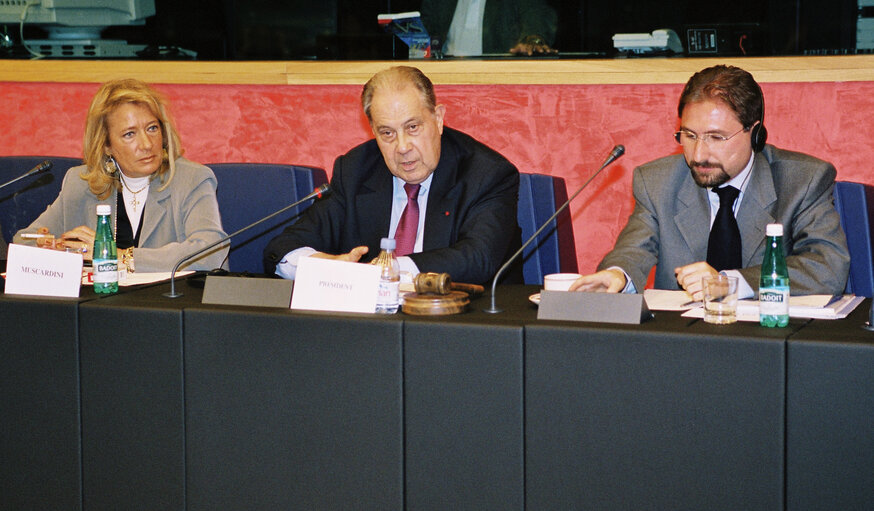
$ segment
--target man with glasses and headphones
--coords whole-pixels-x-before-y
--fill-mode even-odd
[[[652,267],[656,266],[654,287],[658,289],[684,289],[696,300],[702,299],[701,277],[722,272],[739,277],[739,298],[756,296],[765,246],[765,226],[770,223],[784,224],[784,246],[793,294],[842,294],[847,281],[850,261],[845,236],[833,203],[833,190],[836,171],[832,164],[804,154],[783,150],[766,144],[767,132],[764,126],[764,101],[761,89],[748,71],[732,66],[717,65],[697,72],[686,84],[679,101],[680,130],[674,134],[684,154],[664,157],[636,168],[633,175],[634,209],[611,252],[602,259],[597,272],[578,279],[570,290],[618,292],[642,292]]]

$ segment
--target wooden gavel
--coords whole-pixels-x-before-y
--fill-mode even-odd
[[[416,275],[414,282],[416,293],[423,294],[427,294],[448,295],[452,290],[465,292],[472,296],[481,294],[484,290],[483,286],[473,284],[459,283],[454,283],[448,273],[443,273],[427,272]]]

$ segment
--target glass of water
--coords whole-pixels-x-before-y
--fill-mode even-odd
[[[713,324],[728,324],[736,322],[737,318],[738,278],[721,274],[711,276],[702,277],[702,287],[704,299],[704,321]]]

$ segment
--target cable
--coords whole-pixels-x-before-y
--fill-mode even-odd
[[[35,1],[26,3],[22,12],[20,19],[20,37],[22,45],[28,53],[32,55],[34,59],[40,59],[45,57],[45,55],[31,49],[27,44],[24,38],[23,29],[27,15],[28,10],[30,6],[34,6],[42,4],[40,0]]]

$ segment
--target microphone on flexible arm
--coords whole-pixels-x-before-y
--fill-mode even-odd
[[[175,289],[175,275],[182,263],[192,259],[197,256],[202,254],[218,245],[243,232],[287,211],[288,210],[314,198],[321,198],[322,195],[330,191],[330,183],[325,183],[303,198],[283,208],[240,229],[184,257],[177,262],[171,273],[171,290],[162,295],[169,298],[177,298],[183,296],[182,292],[177,293]]]
[[[604,162],[590,178],[585,181],[581,187],[557,209],[553,215],[545,222],[537,230],[499,269],[494,278],[491,287],[491,307],[483,310],[487,313],[497,313],[502,312],[502,309],[497,308],[495,302],[495,294],[497,281],[501,275],[517,257],[521,255],[526,247],[534,241],[539,235],[564,209],[568,207],[570,203],[602,170],[624,154],[626,148],[622,145],[615,145]]]
[[[0,185],[0,189],[1,189],[22,179],[31,175],[37,174],[49,170],[53,166],[52,162],[48,160],[45,160],[25,173],[7,182]]]

